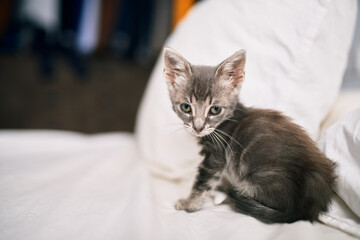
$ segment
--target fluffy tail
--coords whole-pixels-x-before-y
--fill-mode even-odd
[[[249,215],[265,223],[291,223],[299,220],[299,216],[297,216],[285,210],[279,210],[268,207],[262,204],[251,198],[238,193],[233,189],[231,188],[227,190],[228,197],[227,201],[234,210],[244,214]]]

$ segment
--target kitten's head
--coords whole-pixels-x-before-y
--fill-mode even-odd
[[[200,137],[210,134],[222,122],[231,117],[238,101],[238,96],[240,88],[244,78],[245,51],[241,50],[236,52],[217,66],[213,67],[209,66],[200,66],[192,65],[183,57],[175,51],[169,48],[164,48],[164,63],[165,61],[164,75],[168,86],[170,98],[175,112],[184,123],[185,128],[194,135]]]

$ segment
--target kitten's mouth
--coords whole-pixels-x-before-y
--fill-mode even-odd
[[[203,137],[212,133],[214,130],[213,128],[209,128],[201,130],[202,131],[197,131],[193,128],[185,125],[185,129],[191,133],[193,135],[197,137]]]
[[[202,132],[198,132],[195,131],[191,132],[191,133],[197,137],[203,137],[211,133]]]

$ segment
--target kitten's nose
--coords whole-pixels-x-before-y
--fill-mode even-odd
[[[196,128],[195,126],[194,129],[197,133],[200,133],[204,128],[205,127]]]

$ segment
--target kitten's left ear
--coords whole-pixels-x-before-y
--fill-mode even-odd
[[[222,62],[218,67],[216,71],[216,76],[218,80],[222,83],[227,84],[231,84],[231,86],[235,88],[241,84],[243,82],[245,73],[244,68],[246,60],[246,54],[245,50],[240,50],[236,52],[231,56]]]

